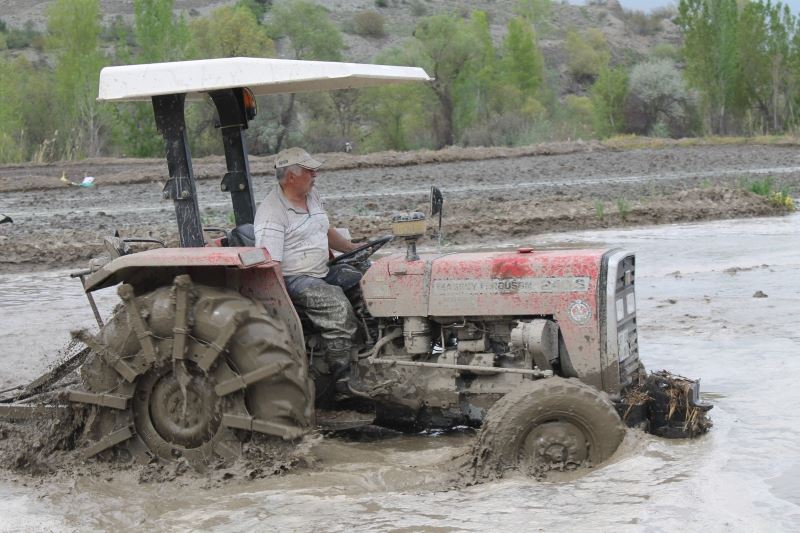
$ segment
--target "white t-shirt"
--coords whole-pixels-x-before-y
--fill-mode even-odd
[[[308,212],[291,204],[277,184],[260,205],[256,213],[254,223],[256,246],[267,248],[273,260],[280,261],[283,275],[288,276],[302,274],[323,278],[328,274],[327,262],[329,258],[329,248],[327,235],[329,227],[329,220],[325,212],[319,194],[313,188],[307,196]]]

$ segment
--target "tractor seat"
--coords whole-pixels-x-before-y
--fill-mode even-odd
[[[247,223],[238,226],[229,232],[228,237],[228,246],[233,247],[255,247],[255,233],[253,224]]]

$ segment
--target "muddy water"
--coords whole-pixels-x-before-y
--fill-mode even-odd
[[[797,315],[800,301],[800,216],[777,219],[756,219],[696,224],[537,237],[533,244],[616,244],[638,251],[637,295],[642,358],[650,370],[665,368],[690,376],[701,376],[706,398],[714,402],[715,427],[709,435],[696,441],[667,441],[631,432],[613,462],[574,481],[537,483],[524,479],[512,479],[465,489],[431,492],[428,487],[442,485],[450,459],[470,444],[470,434],[394,437],[368,442],[329,439],[312,446],[318,464],[313,470],[271,479],[218,483],[188,477],[167,483],[141,485],[133,472],[115,472],[103,477],[58,477],[55,481],[0,475],[0,530],[132,530],[146,527],[158,530],[213,529],[224,531],[279,530],[457,531],[586,530],[643,531],[793,531],[800,521],[800,416],[795,407],[800,401]],[[0,276],[0,305],[3,321],[0,337],[0,384],[30,378],[48,363],[45,357],[66,341],[68,328],[93,320],[76,282],[45,274],[23,276]],[[113,295],[100,295],[106,309],[114,300]],[[753,298],[758,290],[768,297]]]

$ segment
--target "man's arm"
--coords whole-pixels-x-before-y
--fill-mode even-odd
[[[339,252],[347,252],[356,249],[359,245],[353,243],[345,238],[337,231],[332,227],[330,227],[327,234],[329,247]]]

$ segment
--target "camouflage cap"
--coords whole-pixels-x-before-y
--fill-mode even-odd
[[[275,156],[275,168],[284,168],[294,165],[298,165],[304,168],[315,170],[320,167],[323,163],[313,158],[304,150],[298,147],[294,147],[292,148],[284,149]]]

